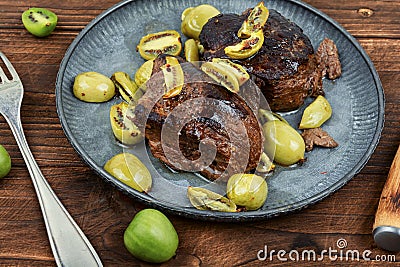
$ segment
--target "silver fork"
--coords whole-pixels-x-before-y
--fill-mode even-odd
[[[0,112],[9,124],[19,147],[28,169],[39,200],[50,243],[56,262],[58,266],[103,266],[99,257],[87,238],[57,197],[44,177],[39,168],[28,146],[23,130],[20,115],[20,109],[22,102],[24,90],[22,83],[17,73],[11,63],[1,51],[0,58],[4,63],[13,79],[9,80],[0,65]]]

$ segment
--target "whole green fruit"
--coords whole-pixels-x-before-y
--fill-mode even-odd
[[[2,178],[4,177],[10,172],[11,168],[11,159],[9,154],[5,148],[1,145],[0,146],[0,178]]]
[[[86,102],[90,102],[99,103],[108,101],[113,98],[116,92],[115,86],[112,80],[106,76],[100,73],[91,71],[89,72],[85,72],[78,74],[75,78],[73,86],[73,92],[76,97],[81,100]]]
[[[171,222],[169,220],[164,214],[157,210],[153,209],[144,209],[136,214],[124,233],[124,242],[125,246],[130,253],[137,258],[147,262],[156,263],[164,262],[172,258],[175,254],[179,241],[177,233]]]

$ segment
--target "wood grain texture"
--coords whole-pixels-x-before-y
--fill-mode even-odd
[[[277,251],[281,249],[286,251],[312,249],[319,253],[330,247],[337,250],[336,240],[343,238],[347,241],[347,249],[362,251],[371,250],[371,261],[351,261],[347,262],[333,261],[326,256],[322,262],[299,261],[296,265],[305,266],[339,265],[354,266],[398,266],[400,259],[400,253],[396,254],[397,263],[381,262],[378,256],[392,254],[376,247],[371,234],[375,211],[393,159],[400,141],[400,95],[398,91],[400,87],[400,1],[352,0],[306,0],[305,2],[319,9],[337,21],[357,39],[371,58],[380,76],[386,95],[385,126],[377,149],[361,172],[340,190],[324,200],[301,211],[261,222],[236,224],[228,223],[200,222],[167,214],[178,231],[180,242],[176,257],[162,266],[266,266],[293,266],[293,262],[283,262],[278,259]],[[122,240],[123,232],[137,211],[145,206],[124,195],[102,180],[81,160],[64,135],[57,115],[55,103],[55,82],[59,65],[67,48],[80,31],[93,19],[102,12],[119,1],[115,0],[22,1],[0,0],[0,50],[8,56],[21,76],[25,89],[22,111],[22,121],[30,147],[43,173],[56,193],[98,252],[105,266],[150,266],[132,257],[124,247]],[[4,119],[0,116],[0,142],[9,152],[12,158],[13,167],[9,175],[0,181],[0,266],[55,266],[35,193],[27,170],[12,134]],[[46,39],[35,38],[23,28],[20,18],[22,12],[32,6],[47,7],[59,15],[59,23],[55,32]],[[272,260],[259,261],[256,254],[266,246],[275,250]]]
[[[382,192],[377,210],[373,227],[374,229],[381,226],[390,226],[400,228],[400,170],[400,146],[399,146],[389,172],[388,177]]]

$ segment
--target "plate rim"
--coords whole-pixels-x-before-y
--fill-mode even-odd
[[[317,15],[335,27],[343,36],[347,38],[360,54],[367,65],[371,73],[375,84],[374,88],[377,90],[378,99],[378,115],[376,129],[371,142],[365,153],[347,174],[342,177],[329,187],[322,191],[312,196],[283,207],[273,208],[264,213],[260,213],[260,211],[250,211],[234,213],[229,213],[198,210],[194,208],[182,207],[173,207],[155,199],[146,194],[135,191],[116,179],[112,179],[108,173],[91,159],[90,155],[80,146],[71,131],[68,125],[67,120],[63,112],[62,95],[62,85],[63,79],[67,65],[74,51],[79,43],[91,29],[107,16],[126,5],[137,0],[125,0],[114,5],[101,13],[85,26],[85,27],[76,37],[69,46],[62,60],[57,74],[55,86],[56,102],[56,109],[63,131],[66,136],[68,141],[85,164],[89,166],[94,172],[110,184],[122,192],[150,207],[159,209],[164,212],[188,218],[192,218],[211,221],[236,222],[262,220],[298,211],[316,203],[324,199],[338,190],[350,181],[353,177],[359,173],[368,162],[379,143],[384,125],[385,117],[385,99],[384,90],[377,71],[374,66],[372,61],[366,52],[355,38],[337,22],[332,18],[318,9],[308,4],[298,0],[283,0],[294,5],[297,5]]]

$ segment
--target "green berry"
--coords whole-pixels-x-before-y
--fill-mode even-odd
[[[154,209],[144,209],[136,214],[124,233],[124,242],[125,246],[130,253],[137,258],[152,263],[159,263],[164,262],[170,259],[174,256],[179,243],[178,236],[174,227],[167,217],[159,211]]]
[[[31,8],[22,13],[22,20],[23,24],[28,31],[32,34],[38,37],[45,37],[51,34],[55,28],[57,24],[58,19],[56,14],[51,11],[44,8]]]
[[[0,146],[0,178],[2,178],[6,176],[10,171],[11,167],[11,160],[10,156],[5,148],[1,145]]]

